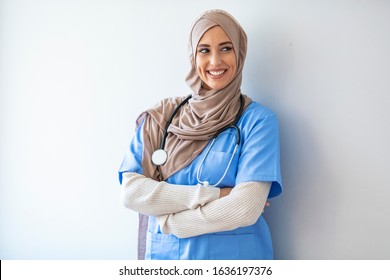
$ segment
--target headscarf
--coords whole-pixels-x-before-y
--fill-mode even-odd
[[[222,10],[210,10],[201,14],[195,21],[192,26],[189,38],[189,48],[190,70],[186,78],[186,82],[191,89],[192,97],[176,114],[168,128],[168,135],[165,145],[165,150],[168,154],[167,162],[159,167],[153,164],[151,160],[152,153],[159,148],[167,122],[172,112],[185,97],[167,98],[140,116],[137,123],[145,119],[143,129],[143,141],[144,147],[143,151],[142,166],[144,175],[155,180],[163,180],[190,164],[195,157],[199,155],[216,132],[234,122],[240,107],[240,102],[242,75],[242,71],[247,50],[247,36],[238,22],[229,14]],[[233,45],[233,49],[236,55],[237,71],[232,80],[225,88],[217,90],[207,90],[202,87],[202,82],[196,70],[196,60],[197,46],[204,33],[215,26],[220,26],[228,36]],[[145,247],[147,220],[145,216],[140,215],[139,241],[139,259],[143,258]],[[250,97],[244,96],[244,106],[244,111],[251,101]]]

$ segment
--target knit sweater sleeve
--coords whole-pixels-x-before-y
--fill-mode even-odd
[[[229,195],[213,201],[205,205],[200,205],[194,209],[186,210],[181,212],[158,216],[157,219],[163,233],[168,234],[172,234],[180,238],[185,238],[208,233],[232,230],[237,228],[251,225],[255,223],[263,211],[270,190],[271,182],[246,182],[238,185],[234,188]]]
[[[220,189],[215,187],[189,186],[170,184],[163,181],[159,182],[134,172],[124,172],[121,190],[121,196],[123,205],[128,208],[143,214],[151,216],[155,216],[180,212],[181,211],[195,209],[219,198],[220,193]]]

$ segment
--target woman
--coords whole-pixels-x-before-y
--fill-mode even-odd
[[[232,16],[221,10],[212,10],[204,13],[193,23],[189,44],[191,69],[186,79],[192,93],[190,98],[182,97],[165,99],[139,117],[137,131],[119,171],[119,176],[122,187],[122,199],[125,206],[140,213],[139,258],[154,259],[273,259],[272,243],[268,227],[261,214],[267,199],[278,195],[282,192],[279,162],[279,145],[277,120],[271,111],[241,94],[242,71],[246,54],[247,40],[245,32]],[[146,238],[146,248],[143,248],[143,235],[144,215],[148,215]]]

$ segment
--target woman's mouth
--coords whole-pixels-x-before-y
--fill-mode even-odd
[[[210,70],[206,72],[212,77],[210,78],[218,78],[222,77],[227,70],[225,69],[221,70]]]

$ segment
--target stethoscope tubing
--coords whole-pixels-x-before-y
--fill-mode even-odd
[[[174,117],[178,111],[184,104],[188,102],[188,100],[192,98],[192,95],[190,95],[184,99],[174,110],[171,114],[165,127],[164,132],[161,143],[160,144],[160,149],[163,150],[164,150],[165,146],[165,144],[168,132],[168,129],[170,125],[171,124]]]
[[[239,140],[236,140],[236,143],[231,157],[230,158],[229,162],[222,176],[217,183],[216,183],[212,185],[209,184],[209,181],[203,181],[200,179],[200,175],[202,168],[204,162],[209,152],[214,144],[220,133],[215,137],[214,137],[207,150],[201,161],[198,166],[197,173],[197,179],[198,183],[204,185],[205,187],[212,186],[210,187],[215,187],[219,185],[223,180],[227,174],[237,150],[239,146]],[[238,139],[240,135],[239,130],[236,126],[231,126],[236,128],[238,133]]]
[[[240,130],[236,124],[232,124],[230,125],[229,125],[219,130],[213,137],[213,139],[217,139],[220,134],[230,128],[234,128],[237,132],[236,146],[240,144],[241,136]]]
[[[240,106],[239,111],[233,123],[221,129],[214,135],[209,147],[201,161],[198,167],[197,174],[197,179],[199,183],[205,186],[209,185],[209,181],[200,181],[200,171],[205,160],[205,159],[214,143],[220,134],[227,129],[234,128],[237,132],[237,137],[235,147],[233,153],[225,170],[223,175],[217,183],[211,186],[216,186],[220,184],[225,177],[229,169],[236,152],[240,143],[241,137],[240,130],[237,125],[239,119],[242,113],[244,104],[242,93],[240,96]],[[152,157],[152,161],[155,165],[159,166],[165,164],[168,156],[166,151],[164,150],[169,127],[174,117],[177,113],[180,108],[193,96],[189,95],[174,109],[169,118],[166,124],[160,145],[160,148],[153,152]]]

